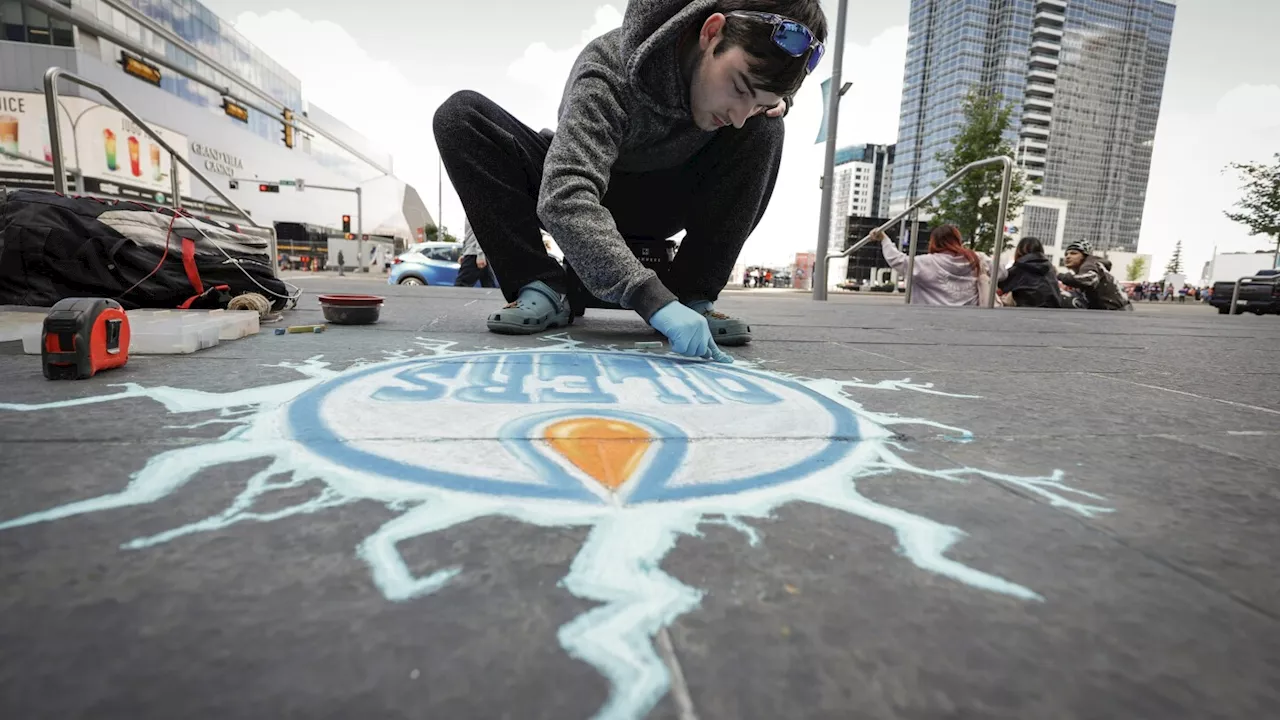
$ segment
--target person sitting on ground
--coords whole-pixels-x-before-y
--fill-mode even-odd
[[[916,257],[913,272],[912,304],[954,306],[981,305],[979,275],[990,275],[990,262],[965,246],[959,229],[953,225],[942,225],[933,230],[929,238],[928,254]],[[878,229],[871,233],[871,241],[879,241],[886,261],[898,273],[905,274],[909,257],[897,248],[892,240]]]
[[[1064,285],[1081,291],[1087,301],[1087,309],[1102,310],[1132,310],[1132,306],[1112,275],[1106,269],[1101,258],[1091,254],[1091,243],[1085,239],[1068,244],[1065,251],[1065,261],[1067,268],[1072,272],[1059,273],[1058,280]]]
[[[1012,298],[1011,304],[1018,307],[1061,308],[1061,296],[1058,283],[1052,262],[1045,255],[1042,243],[1037,238],[1028,237],[1022,239],[1016,247],[1012,266],[1007,270],[1006,277],[999,284],[1000,290]]]
[[[496,333],[529,334],[570,323],[565,271],[536,241],[540,224],[553,235],[587,290],[600,299],[632,309],[670,340],[674,352],[731,362],[716,344],[741,345],[751,341],[748,323],[713,310],[744,244],[768,206],[780,166],[784,135],[783,114],[824,53],[827,25],[820,0],[631,0],[620,27],[590,41],[578,56],[564,89],[557,131],[536,132],[481,94],[464,90],[446,100],[434,115],[434,132],[444,165],[509,304],[489,317],[489,329]],[[669,238],[683,229],[688,231],[674,260],[662,278],[639,261],[625,243],[624,236]]]

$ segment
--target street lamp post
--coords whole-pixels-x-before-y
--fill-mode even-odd
[[[824,169],[816,257],[820,260],[813,274],[812,298],[824,302],[827,298],[827,265],[825,261],[828,251],[833,190],[834,160],[836,150],[839,106],[841,98],[849,85],[842,85],[842,68],[848,0],[840,0],[838,6],[836,40],[827,106],[827,135],[824,160]]]

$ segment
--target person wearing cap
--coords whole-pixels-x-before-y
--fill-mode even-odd
[[[819,0],[630,0],[621,26],[588,43],[576,60],[562,96],[557,131],[535,131],[484,96],[467,90],[454,94],[436,111],[433,126],[442,161],[509,304],[488,316],[488,328],[496,333],[529,334],[570,323],[564,267],[546,254],[539,240],[539,227],[551,233],[589,293],[632,310],[669,339],[673,350],[685,356],[732,361],[717,345],[742,345],[752,340],[748,322],[715,311],[714,304],[730,276],[742,247],[769,204],[780,166],[784,134],[783,119],[792,98],[824,54],[827,23]],[[686,231],[678,253],[661,278],[634,256],[623,237],[667,238]]]
[[[1065,250],[1065,263],[1070,272],[1060,273],[1057,278],[1063,285],[1080,291],[1087,301],[1088,309],[1101,310],[1133,310],[1132,305],[1114,278],[1107,269],[1103,259],[1092,254],[1091,244],[1086,240],[1079,240],[1069,243]]]

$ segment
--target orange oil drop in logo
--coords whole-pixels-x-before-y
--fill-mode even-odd
[[[603,486],[612,491],[616,490],[628,480],[639,466],[653,439],[649,431],[633,423],[612,419],[585,417],[561,421],[548,426],[544,433],[552,448]]]

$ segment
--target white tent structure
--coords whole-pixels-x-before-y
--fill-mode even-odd
[[[390,177],[383,177],[365,184],[366,189],[376,184],[394,183],[398,186],[395,193],[385,192],[386,188],[379,188],[379,195],[385,198],[390,197],[398,198],[400,202],[397,206],[386,202],[367,204],[364,210],[366,222],[364,232],[369,234],[393,237],[407,245],[417,242],[419,238],[419,231],[424,227],[435,223],[418,193],[413,187]],[[375,193],[366,193],[366,198]]]

